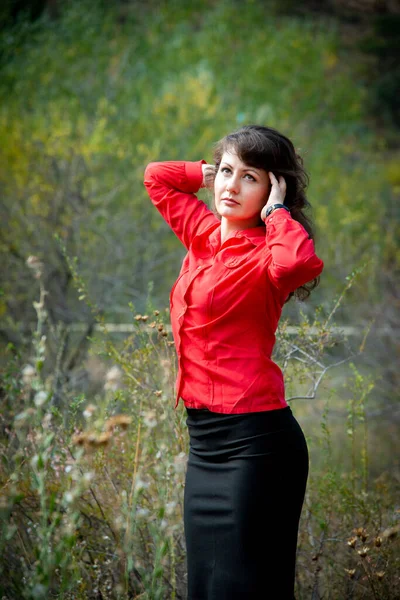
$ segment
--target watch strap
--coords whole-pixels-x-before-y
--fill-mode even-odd
[[[267,210],[265,214],[265,218],[267,218],[274,210],[282,208],[286,210],[288,212],[290,212],[290,209],[286,206],[284,204],[278,203],[270,206]]]

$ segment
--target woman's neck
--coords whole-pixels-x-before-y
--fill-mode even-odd
[[[230,237],[234,236],[237,231],[245,230],[256,227],[260,225],[260,221],[258,217],[246,220],[235,221],[229,220],[222,216],[221,223],[221,245]]]

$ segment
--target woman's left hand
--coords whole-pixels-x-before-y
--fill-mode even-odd
[[[261,217],[264,221],[266,211],[271,205],[276,204],[284,204],[284,202],[286,191],[286,183],[285,179],[281,176],[279,176],[279,181],[272,172],[268,172],[269,177],[271,182],[271,187],[269,197],[267,203],[263,208],[261,212]]]

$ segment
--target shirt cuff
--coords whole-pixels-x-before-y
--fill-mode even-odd
[[[293,219],[290,213],[286,210],[282,208],[278,208],[270,213],[264,220],[265,223],[272,223],[278,221],[293,220]]]
[[[207,164],[205,160],[202,160],[194,162],[185,162],[185,172],[187,180],[191,189],[195,192],[199,190],[203,182],[203,178],[202,165]]]

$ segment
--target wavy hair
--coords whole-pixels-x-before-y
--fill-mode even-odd
[[[286,182],[285,206],[289,207],[292,218],[298,221],[305,229],[309,235],[309,238],[314,240],[315,236],[311,218],[303,212],[311,207],[306,197],[305,191],[309,183],[309,177],[303,166],[303,160],[297,153],[291,141],[285,136],[273,128],[257,125],[246,125],[215,143],[214,148],[213,158],[216,169],[211,181],[207,181],[207,187],[212,187],[217,172],[224,152],[233,152],[247,165],[273,172],[276,177],[283,176]],[[288,296],[287,302],[293,295],[301,300],[305,300],[319,283],[320,278],[318,277],[298,288]],[[260,218],[260,225],[266,225]]]

